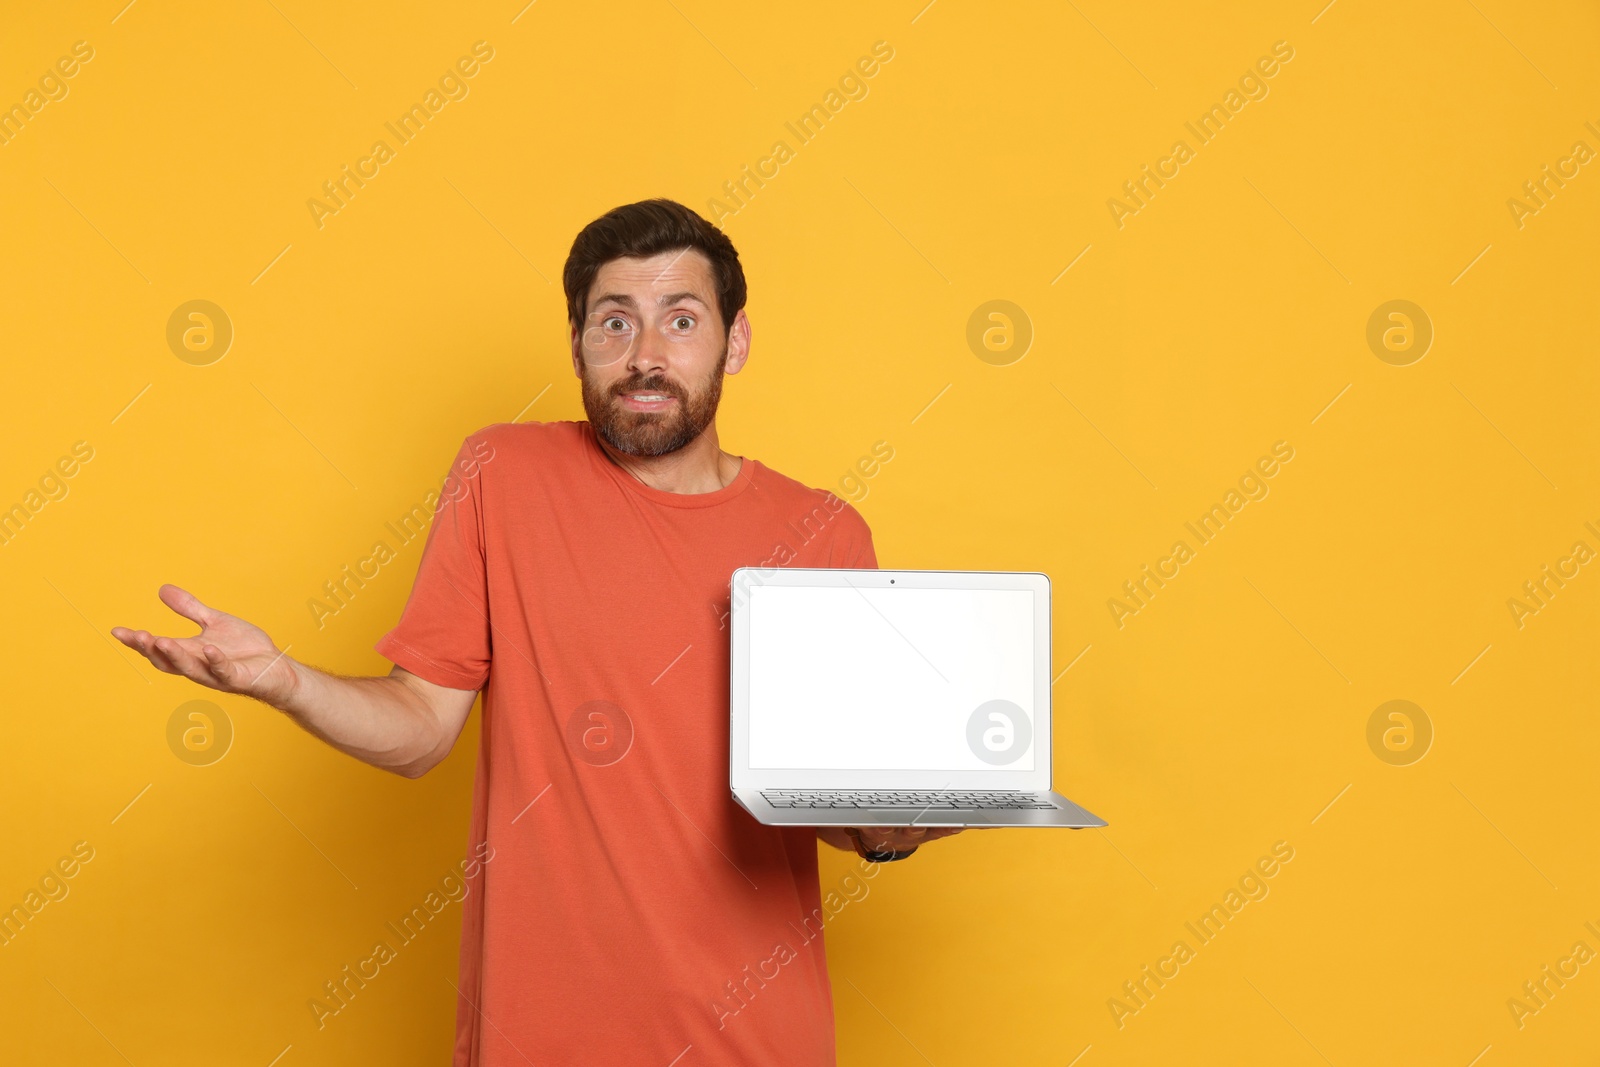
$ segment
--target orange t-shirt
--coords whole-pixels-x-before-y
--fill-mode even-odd
[[[459,689],[485,688],[470,838],[472,856],[484,858],[464,900],[455,1057],[456,1067],[676,1064],[681,1067],[778,1063],[816,1067],[835,1064],[831,992],[824,957],[814,829],[763,827],[732,800],[729,787],[729,581],[737,566],[877,567],[869,528],[856,510],[831,493],[805,486],[747,457],[732,483],[711,493],[675,494],[646,486],[607,458],[587,421],[490,425],[465,439],[440,500],[402,620],[374,646],[380,654],[427,681]]]

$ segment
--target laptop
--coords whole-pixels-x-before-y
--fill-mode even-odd
[[[742,567],[730,577],[731,661],[730,787],[735,800],[762,824],[817,826],[1102,827],[1108,823],[1052,790],[1050,581],[1044,573],[820,568]]]

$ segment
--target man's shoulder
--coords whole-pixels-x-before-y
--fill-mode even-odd
[[[462,478],[482,483],[482,491],[503,499],[507,493],[516,496],[533,491],[539,485],[580,476],[585,460],[585,423],[566,421],[544,422],[505,422],[489,424],[467,434],[461,445],[452,471]]]
[[[584,446],[584,422],[569,420],[555,421],[501,422],[487,425],[468,435],[466,443],[482,448],[486,446],[496,452],[503,450],[525,457],[580,453]]]
[[[860,532],[870,532],[866,520],[851,504],[830,490],[809,486],[764,464],[759,464],[756,483],[767,496],[767,502],[796,517],[827,515],[833,524]]]

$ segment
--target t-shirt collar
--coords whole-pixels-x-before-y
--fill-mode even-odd
[[[720,505],[742,494],[752,483],[758,462],[747,457],[741,457],[741,466],[732,481],[720,489],[702,493],[675,493],[648,486],[620,467],[607,455],[599,441],[591,423],[584,420],[582,425],[591,460],[606,471],[608,475],[626,490],[655,503],[678,508],[705,508]]]

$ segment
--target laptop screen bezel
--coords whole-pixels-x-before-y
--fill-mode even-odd
[[[1050,579],[1042,572],[899,570],[829,568],[740,567],[730,576],[730,785],[733,790],[789,788],[848,789],[964,789],[1049,791],[1052,781]],[[837,588],[851,585],[866,589],[949,589],[1026,590],[1033,591],[1034,769],[931,770],[751,768],[749,764],[750,664],[752,614],[750,590],[756,587]]]

